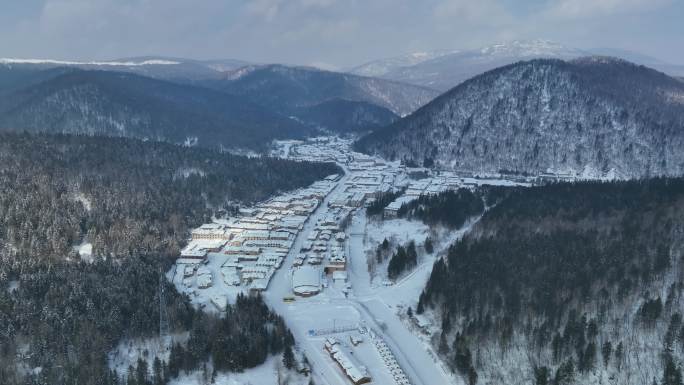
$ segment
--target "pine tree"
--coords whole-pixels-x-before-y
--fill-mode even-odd
[[[138,385],[142,385],[147,384],[148,372],[148,366],[147,362],[143,359],[142,358],[138,358],[136,369],[136,381]]]
[[[596,346],[594,342],[590,342],[580,356],[579,363],[579,370],[582,372],[586,372],[594,369],[595,365],[596,351]]]
[[[623,360],[624,350],[622,341],[620,342],[619,342],[615,350],[614,354],[617,367],[618,370],[621,370],[621,368]]]
[[[683,385],[681,369],[674,361],[673,357],[668,353],[665,358],[665,366],[661,383],[663,385]]]
[[[293,369],[294,368],[296,364],[296,360],[293,352],[291,346],[287,345],[289,346],[286,346],[283,352],[283,365],[289,370]]]
[[[443,330],[441,334],[440,332],[440,339],[438,349],[439,354],[443,356],[444,357],[448,356],[450,350],[449,346],[447,342],[446,334]]]
[[[127,373],[126,385],[140,385],[142,384],[138,384],[136,377],[136,370],[134,369],[132,365],[129,365]]]
[[[163,374],[163,370],[162,366],[163,366],[158,356],[155,356],[155,358],[153,364],[153,380],[155,385],[162,385],[166,383]]]
[[[417,314],[423,314],[424,310],[424,292],[422,292],[419,297],[419,299],[416,311]]]
[[[573,361],[569,360],[564,363],[557,369],[553,384],[556,385],[567,385],[572,383],[575,375],[575,371]]]
[[[433,253],[434,249],[433,243],[431,238],[429,237],[427,237],[424,243],[424,248],[426,252],[426,253],[431,254]]]
[[[548,385],[549,378],[550,374],[549,368],[545,366],[541,366],[543,367],[539,367],[535,368],[535,385]]]
[[[610,341],[605,341],[602,347],[602,354],[604,366],[607,367],[609,363],[611,354],[612,352],[612,345]]]
[[[176,343],[172,346],[170,354],[168,367],[169,373],[171,378],[175,378],[178,377],[179,373],[182,368],[183,357],[184,355],[184,351],[182,347],[179,343]]]
[[[470,366],[469,366],[467,374],[468,378],[468,384],[471,385],[476,385],[478,380],[478,375],[476,371],[472,365]]]
[[[472,365],[472,354],[469,348],[468,343],[465,337],[459,332],[456,336],[453,345],[453,349],[455,353],[454,358],[454,365],[459,372],[463,374],[468,374],[469,369]]]

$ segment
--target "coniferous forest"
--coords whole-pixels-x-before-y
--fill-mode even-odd
[[[458,228],[464,225],[468,219],[482,213],[484,209],[484,204],[482,194],[478,192],[463,188],[454,191],[450,190],[436,195],[422,195],[417,199],[403,205],[398,211],[398,216],[410,219],[418,219],[429,225],[433,226],[439,224],[453,228]]]
[[[419,299],[417,313],[432,312],[442,323],[435,342],[440,353],[453,368],[472,384],[483,378],[495,381],[518,375],[534,384],[561,384],[582,383],[582,376],[589,376],[599,367],[617,383],[634,384],[681,384],[681,363],[684,356],[684,328],[682,322],[684,271],[682,260],[684,225],[684,179],[653,179],[621,182],[583,182],[523,188],[489,187],[480,192],[492,206],[468,235],[451,247],[446,257],[436,262],[429,280]]]
[[[110,384],[126,382],[109,370],[106,356],[123,338],[155,337],[159,329],[159,284],[161,271],[167,271],[192,227],[204,222],[212,215],[234,205],[263,199],[276,192],[305,186],[320,178],[339,171],[334,165],[295,162],[268,158],[249,158],[167,144],[120,138],[0,134],[0,384]],[[181,371],[196,368],[211,357],[219,370],[239,370],[261,364],[268,355],[292,345],[292,337],[280,318],[271,312],[258,297],[245,297],[229,308],[223,319],[193,310],[187,298],[177,293],[172,285],[165,283],[165,301],[173,332],[189,330],[194,350],[174,345],[171,363],[163,363],[164,377],[146,379],[141,383],[163,383]],[[93,243],[92,260],[82,261],[75,248],[83,242]]]

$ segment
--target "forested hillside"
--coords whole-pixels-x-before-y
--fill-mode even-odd
[[[364,131],[370,131],[387,125],[395,121],[399,117],[391,111],[385,108],[366,102],[360,102],[338,99],[328,101],[312,106],[295,109],[298,118],[310,124],[314,124],[320,128],[337,133],[342,134]]]
[[[123,338],[154,336],[158,333],[158,291],[160,272],[167,270],[191,227],[206,221],[211,214],[227,205],[263,199],[279,191],[305,186],[320,178],[339,171],[334,165],[295,162],[268,158],[248,158],[199,149],[121,138],[0,134],[0,379],[2,384],[112,384],[115,380],[106,363],[106,354]],[[240,345],[230,344],[223,351],[207,345],[196,345],[203,350],[183,355],[183,369],[192,368],[212,356],[220,368],[236,370],[262,363],[268,353],[279,351],[292,340],[279,318],[266,309],[260,299],[246,300],[231,311],[231,316],[240,318],[241,322],[228,325],[216,319],[194,311],[186,298],[181,297],[170,284],[166,284],[167,306],[174,331],[201,329],[203,334],[210,330],[215,340],[232,339],[238,331],[245,338]],[[93,262],[81,261],[74,247],[84,242],[93,243]]]
[[[684,329],[682,325],[684,266],[682,262],[684,222],[684,179],[654,179],[628,182],[587,182],[524,188],[491,187],[482,192],[491,207],[469,234],[450,248],[447,257],[436,262],[429,281],[419,299],[417,312],[433,314],[442,324],[433,341],[443,358],[470,383],[543,384],[681,384],[671,379],[681,376],[681,366],[684,355]]]
[[[536,174],[548,172],[569,173],[591,178],[606,176],[629,178],[683,175],[684,164],[684,84],[660,72],[617,59],[600,57],[591,57],[566,62],[559,60],[536,60],[522,62],[492,70],[462,83],[410,115],[359,140],[356,145],[358,150],[425,166],[476,172],[509,172]]]
[[[0,134],[0,235],[5,251],[15,255],[27,255],[44,257],[69,255],[72,246],[85,238],[94,244],[94,253],[99,256],[120,256],[164,253],[173,256],[178,250],[178,243],[187,237],[189,227],[204,223],[212,213],[233,202],[253,202],[261,200],[277,192],[305,186],[325,176],[338,172],[335,165],[296,162],[264,157],[251,159],[212,151],[120,138],[65,136],[41,136],[14,134]]]
[[[469,189],[462,188],[455,191],[450,190],[436,195],[422,195],[417,199],[401,206],[397,213],[399,217],[405,217],[411,219],[418,219],[431,226],[442,225],[452,228],[459,228],[463,226],[467,220],[475,216],[482,214],[485,208],[485,202],[480,192],[475,192]]]
[[[223,92],[185,84],[178,84],[131,74],[106,71],[88,71],[59,68],[41,71],[31,71],[0,67],[0,131],[21,131],[134,137],[181,144],[186,142],[206,147],[211,147],[263,149],[274,139],[299,138],[311,133],[311,128],[288,117]]]
[[[381,79],[328,71],[307,67],[293,67],[274,64],[248,66],[237,70],[223,82],[207,82],[206,85],[246,98],[254,103],[267,107],[275,111],[286,112],[296,108],[314,106],[327,101],[339,99],[373,104],[387,109],[398,115],[405,115],[414,111],[439,94],[433,89]]]

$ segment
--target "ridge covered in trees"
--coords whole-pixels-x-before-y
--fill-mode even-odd
[[[6,254],[62,257],[70,255],[72,246],[83,239],[93,243],[93,253],[99,256],[153,254],[175,255],[191,228],[209,220],[210,216],[234,202],[254,203],[280,191],[303,187],[338,171],[335,165],[292,161],[265,157],[249,158],[202,149],[182,147],[156,142],[146,142],[132,139],[57,135],[0,134],[0,244]]]
[[[463,226],[469,218],[481,214],[485,208],[481,193],[469,189],[461,188],[457,190],[449,190],[436,195],[422,195],[417,199],[402,205],[398,211],[397,216],[412,219],[418,219],[429,225],[433,226],[439,224],[454,228],[458,228]]]
[[[684,179],[653,179],[636,181],[567,183],[525,188],[489,187],[485,194],[489,200],[498,200],[465,237],[450,248],[447,257],[436,262],[428,282],[419,299],[417,313],[433,310],[442,323],[438,346],[442,356],[467,378],[478,380],[471,369],[490,378],[506,378],[507,370],[514,371],[516,347],[524,346],[529,357],[526,362],[536,379],[527,378],[537,384],[568,384],[598,369],[626,383],[651,383],[652,377],[674,378],[681,377],[681,363],[684,356],[684,329],[681,324],[681,315],[684,273],[682,261],[684,225]],[[662,351],[642,351],[650,344],[641,338],[651,338],[663,345]],[[482,357],[496,351],[498,365],[488,365]]]
[[[114,384],[124,382],[108,368],[107,355],[122,339],[156,337],[159,330],[159,273],[168,270],[190,228],[206,221],[215,213],[236,203],[251,203],[281,191],[305,186],[320,178],[339,171],[334,165],[298,162],[267,158],[249,158],[205,150],[131,139],[56,135],[0,134],[0,384]],[[175,346],[174,362],[162,363],[169,370],[163,381],[171,379],[176,370],[192,370],[211,358],[219,370],[239,370],[261,364],[267,355],[279,352],[292,344],[292,338],[279,317],[268,310],[259,297],[240,297],[222,319],[193,309],[188,298],[177,293],[173,286],[165,282],[166,306],[173,332],[190,331],[190,346]],[[75,247],[83,242],[93,243],[93,255],[90,261],[81,260]]]
[[[397,278],[406,271],[414,268],[417,264],[417,253],[416,246],[414,241],[410,241],[405,247],[400,245],[389,261],[388,266],[388,277],[393,280]]]

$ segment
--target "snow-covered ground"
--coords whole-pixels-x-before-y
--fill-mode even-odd
[[[421,222],[398,219],[382,221],[368,221],[363,207],[355,208],[355,198],[407,183],[407,172],[397,163],[391,163],[349,151],[349,140],[320,138],[305,142],[283,142],[273,153],[280,156],[313,161],[336,161],[346,174],[338,180],[320,205],[312,212],[295,238],[281,267],[275,271],[263,296],[268,305],[285,320],[295,337],[298,349],[310,361],[314,383],[328,385],[349,385],[350,381],[324,348],[325,336],[333,335],[342,343],[342,347],[371,375],[372,383],[392,385],[396,382],[384,358],[370,339],[371,333],[387,345],[393,358],[413,385],[461,384],[462,380],[451,373],[436,356],[427,337],[406,317],[406,308],[415,306],[436,259],[459,237],[471,227],[471,222],[462,230],[431,229]],[[320,293],[311,297],[295,297],[292,288],[292,273],[295,259],[307,240],[340,204],[352,210],[351,220],[344,230],[347,283],[333,282],[330,275],[321,275],[323,286]],[[188,278],[180,267],[166,274],[179,290],[189,294],[193,303],[207,311],[216,311],[216,299],[222,298],[230,303],[245,287],[226,285],[219,273],[228,256],[221,253],[209,253],[206,265],[200,266],[210,273],[213,285],[202,289],[197,272]],[[419,249],[418,266],[398,279],[394,284],[386,286],[386,260],[369,273],[368,255],[373,259],[375,248],[386,238],[396,247],[414,240]],[[258,368],[239,374],[221,374],[217,379],[218,384],[276,384],[278,373],[275,365],[267,363]],[[441,174],[415,184],[415,194],[434,193],[458,186],[484,184],[484,180],[466,180],[454,175]],[[194,373],[179,380],[173,384],[193,384],[202,382],[203,373]],[[433,241],[435,252],[428,254],[421,248],[428,235]],[[364,342],[356,346],[350,343],[351,336],[364,338]],[[491,179],[487,184],[508,184],[513,182]]]
[[[402,219],[378,220],[367,221],[364,215],[359,215],[355,218],[352,233],[353,240],[350,244],[351,252],[365,255],[368,262],[371,266],[370,286],[375,289],[383,286],[383,282],[387,282],[387,266],[391,256],[386,258],[383,262],[378,264],[375,258],[376,248],[387,238],[393,252],[397,246],[404,246],[411,241],[414,241],[417,247],[421,247],[429,236],[435,239],[435,234],[431,234],[430,228],[421,222]],[[419,264],[428,263],[431,267],[433,260],[430,256],[419,255]],[[367,266],[363,267],[361,263],[354,263],[353,268],[356,275],[362,274],[361,269],[369,270]],[[363,287],[359,281],[356,286]],[[359,251],[359,247],[364,248]]]
[[[259,366],[236,373],[229,373],[223,372],[217,373],[215,380],[212,384],[219,385],[279,385],[283,384],[298,385],[307,385],[309,382],[309,378],[294,372],[289,372],[283,369],[280,356],[271,356],[266,362]],[[211,382],[211,373],[205,373],[201,370],[186,374],[182,374],[177,378],[169,382],[169,385],[204,385]]]
[[[425,346],[397,317],[394,311],[379,298],[357,297],[357,289],[364,293],[369,289],[369,278],[363,246],[356,244],[363,229],[365,215],[362,210],[357,212],[351,226],[348,231],[349,239],[348,271],[352,288],[351,294],[346,298],[334,290],[326,290],[312,298],[299,298],[293,303],[283,303],[283,297],[292,295],[288,271],[291,267],[294,254],[288,256],[283,268],[276,272],[265,298],[269,305],[285,319],[314,368],[314,374],[321,383],[342,385],[350,383],[323,349],[321,337],[311,335],[312,330],[359,325],[367,326],[385,340],[394,353],[398,362],[409,378],[412,384],[445,384],[454,383],[451,375],[445,371]],[[300,234],[295,242],[293,250],[298,250],[304,239],[318,219],[325,216],[329,202],[343,191],[345,179],[350,177],[348,173],[313,215],[307,226]],[[388,370],[378,353],[365,352],[359,355],[364,357],[363,363],[379,384],[387,383]],[[397,225],[395,231],[405,236]]]
[[[198,282],[200,278],[197,272],[188,278],[184,278],[184,272],[182,267],[174,267],[171,271],[167,273],[167,278],[171,279],[176,288],[179,292],[188,294],[192,303],[205,310],[211,312],[219,312],[216,304],[224,301],[228,303],[234,303],[238,293],[247,293],[247,288],[243,286],[235,286],[226,284],[220,272],[223,264],[228,260],[229,256],[221,253],[209,253],[207,257],[207,263],[201,266],[208,270],[211,277],[211,287],[201,288]]]

